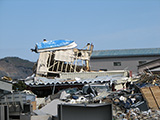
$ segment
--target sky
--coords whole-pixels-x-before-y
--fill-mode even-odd
[[[36,43],[42,42],[44,38],[47,40],[57,40],[61,39],[70,40],[74,40],[78,44],[78,48],[82,48],[88,43],[94,43],[94,50],[104,50],[121,49],[144,48],[160,48],[160,0],[0,0],[0,58],[9,57],[18,57],[32,61],[36,61],[38,58],[38,54],[30,51],[31,48],[34,48]]]

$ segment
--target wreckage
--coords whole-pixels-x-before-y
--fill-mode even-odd
[[[38,43],[35,45],[35,49],[31,49],[31,50],[37,52],[35,53],[39,53],[39,58],[36,65],[35,70],[35,76],[26,79],[26,83],[29,89],[39,96],[48,96],[49,94],[53,94],[59,91],[59,90],[71,87],[75,87],[82,88],[84,84],[91,83],[101,83],[110,82],[113,78],[110,76],[119,75],[119,79],[125,78],[128,74],[129,71],[125,70],[111,71],[92,71],[90,68],[90,58],[92,54],[93,49],[94,45],[89,43],[82,49],[80,49],[76,48],[77,44],[73,41],[67,40],[62,40],[48,41],[44,40],[43,42]]]
[[[67,72],[74,73],[78,72],[89,71],[90,70],[89,66],[89,62],[93,49],[93,45],[88,43],[87,46],[86,44],[87,49],[80,49],[74,48],[78,45],[76,43],[72,41],[62,40],[58,40],[54,41],[45,41],[41,43],[37,43],[36,46],[36,51],[40,53],[36,71],[36,76],[42,76],[55,78],[53,77],[61,77],[61,73],[69,73]]]
[[[41,119],[46,120],[70,120],[74,119],[79,120],[113,120],[111,119],[120,120],[127,120],[131,119],[135,120],[140,119],[152,119],[159,120],[160,116],[160,102],[159,98],[160,92],[160,77],[151,73],[146,73],[139,76],[134,81],[129,75],[132,73],[127,70],[103,71],[94,71],[90,70],[89,62],[92,54],[93,48],[93,44],[88,44],[82,49],[76,49],[77,44],[73,41],[64,40],[48,41],[44,40],[43,42],[36,44],[35,49],[31,49],[40,55],[36,65],[34,73],[35,74],[25,79],[25,83],[31,91],[11,91],[12,85],[7,83],[2,83],[5,81],[0,81],[3,85],[1,86],[0,105],[0,119],[4,120],[8,119],[33,120]]]

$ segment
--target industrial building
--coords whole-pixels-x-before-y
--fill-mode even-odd
[[[160,58],[160,48],[143,48],[139,49],[126,49],[108,50],[97,50],[93,51],[90,62],[91,69],[94,70],[123,70],[121,69],[131,70],[133,73],[137,73],[138,71],[138,66],[147,62],[149,62],[157,59]]]

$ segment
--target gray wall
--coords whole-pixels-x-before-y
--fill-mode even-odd
[[[107,69],[108,70],[120,70],[125,69],[130,70],[134,73],[137,73],[138,71],[138,70],[137,66],[139,65],[139,61],[144,61],[148,62],[156,59],[160,57],[158,56],[153,56],[151,57],[133,57],[117,58],[99,58],[97,59],[91,58],[90,62],[91,70]],[[121,66],[115,66],[114,67],[113,62],[121,62]]]

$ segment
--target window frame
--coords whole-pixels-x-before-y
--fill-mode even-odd
[[[113,62],[113,66],[122,66],[121,62]]]

